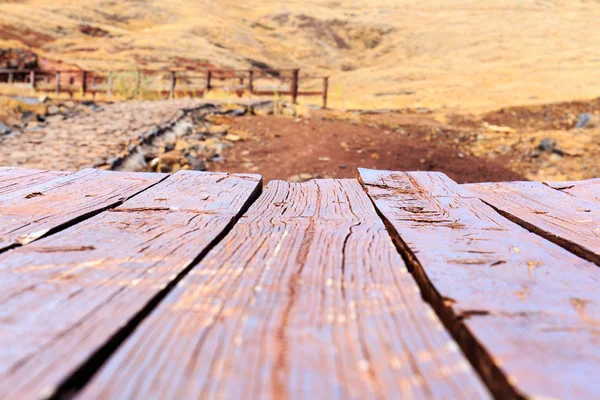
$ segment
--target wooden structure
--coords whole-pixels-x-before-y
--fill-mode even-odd
[[[441,173],[360,170],[358,179],[314,180],[303,183],[272,182],[263,190],[259,175],[180,171],[172,175],[85,170],[74,173],[0,167],[0,399],[40,398],[132,399],[145,398],[414,398],[423,399],[558,398],[599,399],[595,373],[600,367],[598,328],[600,321],[600,180],[561,184],[528,182],[458,185]]]
[[[94,96],[99,93],[105,94],[110,99],[117,90],[126,91],[130,97],[137,98],[142,92],[150,96],[166,97],[170,99],[186,96],[202,97],[206,92],[217,89],[225,90],[239,96],[245,93],[258,96],[290,96],[292,102],[296,104],[299,96],[321,96],[323,108],[327,108],[329,77],[302,76],[299,69],[280,70],[270,69],[252,69],[246,70],[224,69],[207,69],[203,71],[159,71],[153,70],[117,71],[105,72],[78,70],[41,71],[27,70],[0,70],[0,80],[9,84],[26,83],[37,91],[51,93],[58,97],[61,93],[85,95],[90,94]],[[321,90],[301,90],[301,82],[320,81]],[[264,87],[256,84],[262,80],[271,84]],[[120,80],[119,88],[115,88],[116,80]]]

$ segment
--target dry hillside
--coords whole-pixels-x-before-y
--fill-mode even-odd
[[[202,62],[225,66],[244,67],[256,62],[278,67],[300,66],[307,71],[332,75],[332,106],[348,108],[371,108],[417,106],[463,110],[491,109],[507,105],[526,104],[596,97],[600,91],[600,32],[597,28],[600,2],[593,0],[356,0],[349,2],[325,0],[256,0],[248,3],[231,0],[192,1],[176,0],[0,0],[0,47],[28,46],[49,58],[93,69],[127,68],[142,64],[149,67]]]

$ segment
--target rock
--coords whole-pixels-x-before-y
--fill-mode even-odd
[[[177,171],[181,168],[182,156],[180,151],[174,150],[163,154],[159,156],[159,160],[157,168],[158,172],[162,172],[165,173]]]
[[[296,116],[296,111],[292,108],[288,107],[284,107],[286,108],[283,108],[281,113],[285,116],[294,117]]]
[[[76,104],[72,101],[68,101],[64,103],[64,106],[68,108],[75,108],[76,106]]]
[[[465,157],[463,153],[460,152],[457,154],[458,158],[463,159]]]
[[[488,131],[500,133],[514,133],[515,129],[509,127],[492,125],[484,121],[483,125]]]
[[[593,128],[600,127],[600,116],[584,113],[579,115],[579,118],[575,128],[579,129],[583,128],[585,129],[589,129]]]
[[[312,174],[305,173],[301,173],[301,174],[294,175],[288,178],[287,181],[291,183],[299,183],[307,181],[314,178]]]
[[[320,161],[327,162],[331,161],[331,158],[329,157],[319,157],[318,160]]]
[[[251,108],[251,114],[257,115],[258,116],[273,115],[274,111],[274,102],[272,101],[269,101],[261,103],[257,104],[254,104]]]
[[[550,156],[550,161],[555,162],[561,161],[564,158],[561,155],[554,153]]]
[[[0,123],[0,135],[6,135],[10,133],[11,133],[11,129],[6,125],[1,122]]]
[[[347,166],[343,164],[339,165],[340,170],[341,169],[343,169],[347,168]]]
[[[196,157],[186,157],[189,163],[189,169],[197,171],[206,171],[207,169],[206,164],[204,159]]]
[[[107,160],[104,158],[100,157],[96,157],[92,162],[92,167],[96,168],[97,167],[107,164]]]
[[[287,179],[287,182],[292,183],[298,183],[302,182],[302,177],[301,179],[300,175],[293,175]]]
[[[545,138],[541,140],[538,146],[538,149],[541,151],[551,151],[553,150],[555,145],[552,139],[548,138]]]
[[[60,114],[60,108],[56,106],[49,106],[47,111],[48,113],[48,115],[53,116],[53,115]]]
[[[238,135],[229,133],[228,134],[224,136],[224,139],[229,141],[236,142],[244,140]]]
[[[157,157],[153,159],[152,159],[149,164],[150,168],[155,171],[156,169],[157,171],[157,167],[160,161],[161,160]]]
[[[46,103],[51,99],[46,95],[42,95],[38,97],[38,101],[41,103]]]

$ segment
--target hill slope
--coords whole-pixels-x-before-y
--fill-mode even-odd
[[[0,1],[0,47],[27,46],[48,57],[92,69],[127,68],[142,65],[149,67],[202,62],[234,67],[247,67],[254,62],[265,63],[274,67],[301,67],[310,73],[331,74],[333,107],[390,107],[419,106],[477,110],[515,104],[536,103],[594,97],[600,94],[600,32],[597,28],[600,2],[588,0],[427,0],[357,0],[350,2],[330,0],[256,0],[250,3],[231,0],[196,1],[174,0],[85,0],[38,0]]]

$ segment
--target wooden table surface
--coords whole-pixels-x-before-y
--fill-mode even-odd
[[[84,170],[74,173],[0,167],[0,399],[62,398],[103,399],[286,399],[414,398],[419,399],[556,398],[599,399],[600,389],[595,376],[600,369],[600,195],[600,180],[560,183],[522,182],[458,185],[442,173],[359,170],[357,179],[327,179],[296,183],[272,181],[264,189],[259,175],[181,171],[171,175]]]

